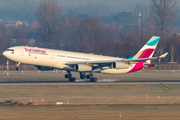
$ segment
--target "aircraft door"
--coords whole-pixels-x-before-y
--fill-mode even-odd
[[[54,53],[51,53],[50,55],[50,59],[54,59]]]
[[[23,56],[24,56],[24,49],[20,49],[20,55]]]

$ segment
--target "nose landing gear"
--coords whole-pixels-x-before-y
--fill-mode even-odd
[[[20,62],[18,63],[17,63],[16,67],[17,65],[16,70],[19,71],[20,71]]]

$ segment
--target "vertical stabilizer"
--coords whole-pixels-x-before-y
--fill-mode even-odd
[[[154,53],[160,39],[160,37],[156,36],[154,36],[141,48],[135,56],[130,59],[134,59],[143,58],[148,58],[152,57]]]

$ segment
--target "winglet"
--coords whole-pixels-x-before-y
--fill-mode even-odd
[[[159,59],[165,58],[168,54],[168,52],[164,53],[163,55],[159,56]]]

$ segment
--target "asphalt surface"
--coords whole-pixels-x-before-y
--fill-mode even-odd
[[[90,82],[90,80],[83,80],[77,79],[76,82],[73,83],[64,78],[64,74],[66,74],[67,73],[59,72],[57,74],[52,72],[48,73],[49,72],[45,73],[44,72],[39,74],[39,73],[32,71],[26,71],[22,73],[20,72],[16,72],[14,71],[10,72],[10,76],[6,76],[6,75],[2,70],[0,73],[0,86],[5,85],[115,85],[138,84],[158,84],[162,83],[167,84],[180,84],[180,72],[178,72],[172,73],[171,71],[167,72],[155,73],[150,72],[142,73],[134,73],[119,75],[107,75],[95,74],[95,75],[98,79],[98,81],[94,83]],[[73,76],[77,78],[79,77],[79,74],[78,73],[74,73]]]
[[[0,86],[15,85],[33,85],[31,86],[39,85],[37,86],[42,85],[46,86],[49,85],[57,85],[61,86],[68,85],[130,85],[145,84],[149,84],[147,85],[154,84],[162,84],[160,83],[167,84],[180,84],[180,80],[178,81],[155,81],[157,82],[153,81],[144,81],[146,82],[140,81],[114,81],[110,82],[112,81],[105,82],[107,81],[98,80],[98,81],[94,83],[95,82],[91,82],[84,80],[85,81],[81,80],[76,80],[78,81],[71,83],[73,82],[62,81],[56,82],[58,81],[27,81],[29,82],[25,81],[23,81],[17,82],[19,81],[9,82],[0,82]]]

